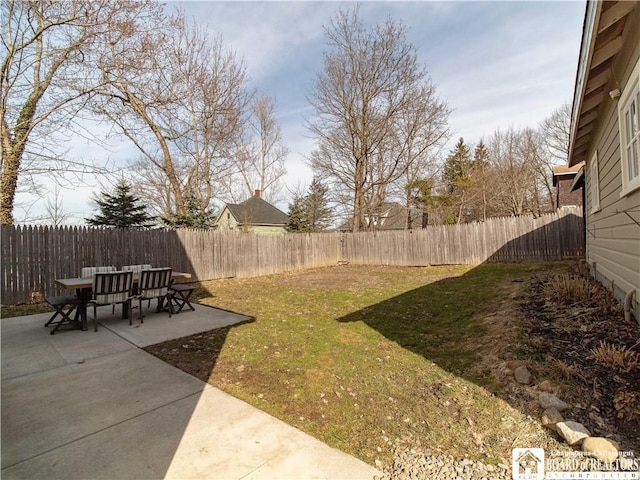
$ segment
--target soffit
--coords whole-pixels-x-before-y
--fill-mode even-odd
[[[606,87],[612,75],[612,66],[623,45],[623,35],[627,17],[638,5],[638,1],[622,1],[588,2],[583,31],[583,36],[574,97],[569,149],[569,166],[586,160],[595,124],[598,119],[600,108],[609,95]]]

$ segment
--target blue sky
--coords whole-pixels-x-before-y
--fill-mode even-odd
[[[500,128],[535,126],[564,102],[572,100],[585,5],[583,1],[546,2],[459,2],[395,2],[377,1],[360,3],[360,12],[366,24],[382,22],[388,15],[408,27],[407,38],[417,49],[419,62],[426,67],[440,95],[453,110],[449,122],[453,134],[451,145],[461,136],[471,145]],[[168,3],[168,8],[180,8],[190,17],[207,26],[213,35],[220,34],[225,45],[232,49],[244,60],[252,86],[273,96],[277,102],[278,119],[290,152],[287,162],[287,182],[290,187],[308,184],[312,174],[304,161],[315,145],[304,127],[304,119],[313,114],[306,99],[318,70],[322,68],[322,54],[326,47],[323,28],[339,9],[354,8],[355,2],[242,2],[186,1]],[[80,217],[91,215],[91,207],[83,205],[80,197],[64,193],[65,211],[81,212]],[[129,149],[124,143],[113,148],[109,157],[117,161],[119,155],[126,156]],[[279,206],[286,211],[287,204]]]
[[[389,16],[407,26],[407,40],[416,47],[420,63],[426,67],[440,95],[453,110],[450,119],[453,144],[461,135],[469,143],[475,143],[499,128],[535,126],[564,102],[572,100],[585,4],[577,1],[551,2],[377,2],[360,2],[361,14],[367,24],[379,23]],[[289,185],[308,184],[312,175],[304,159],[313,148],[313,142],[304,127],[304,118],[313,114],[306,97],[322,64],[322,54],[326,47],[324,27],[338,10],[352,8],[357,4],[352,2],[188,2],[176,3],[189,16],[204,22],[244,59],[253,85],[275,97],[278,103],[278,114],[285,140],[291,151],[287,164]]]

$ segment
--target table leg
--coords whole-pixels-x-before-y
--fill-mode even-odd
[[[87,322],[87,307],[88,303],[91,298],[92,288],[83,288],[76,291],[80,300],[80,305],[79,303],[78,310],[80,315],[81,323],[81,327],[83,331],[88,331]]]

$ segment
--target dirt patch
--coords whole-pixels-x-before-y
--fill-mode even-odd
[[[380,273],[404,270],[410,267],[347,265],[338,265],[340,266],[329,267],[278,275],[278,283],[284,288],[294,288],[300,290],[311,290],[320,288],[353,290],[380,286],[384,284],[387,279]],[[450,276],[450,274],[432,274],[430,269],[422,267],[411,267],[415,272],[423,272],[425,281],[436,281]]]

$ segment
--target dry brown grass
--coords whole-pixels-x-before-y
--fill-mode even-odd
[[[616,345],[605,341],[600,341],[598,346],[590,350],[593,357],[596,361],[611,368],[620,369],[626,372],[629,372],[637,367],[640,362],[640,357],[637,353],[632,351],[625,346]]]
[[[575,303],[590,304],[598,294],[598,290],[589,279],[581,276],[565,273],[554,276],[545,289],[545,294],[551,301],[566,305],[577,304]]]
[[[568,380],[572,380],[573,379],[580,374],[580,370],[578,367],[569,364],[562,360],[552,357],[548,357],[547,361],[552,377],[555,376]]]

